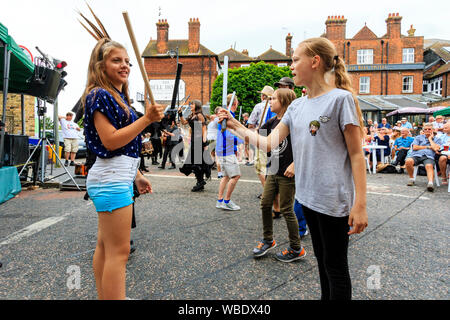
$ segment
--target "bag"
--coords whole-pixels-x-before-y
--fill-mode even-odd
[[[424,166],[419,166],[418,168],[417,175],[422,176],[427,176],[426,170]]]
[[[376,166],[376,172],[379,173],[397,173],[396,167],[390,164],[386,163],[381,163]]]

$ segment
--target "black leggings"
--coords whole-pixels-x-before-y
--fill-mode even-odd
[[[318,264],[322,295],[321,300],[351,300],[351,281],[349,272],[347,255],[348,249],[349,237],[347,233],[349,232],[348,217],[335,217],[319,213],[303,206],[303,212],[311,235],[314,252]]]

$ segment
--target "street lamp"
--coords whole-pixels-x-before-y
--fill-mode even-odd
[[[178,67],[179,57],[179,49],[177,45],[176,50],[171,50],[167,51],[167,54],[173,59],[176,55],[176,64]],[[179,94],[177,91],[177,105],[179,108]]]

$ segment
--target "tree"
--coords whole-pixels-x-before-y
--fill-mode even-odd
[[[273,84],[277,82],[283,77],[292,77],[291,70],[287,67],[279,67],[262,61],[257,63],[251,63],[249,67],[245,67],[230,69],[228,71],[228,82],[227,89],[228,93],[236,92],[236,95],[242,108],[242,113],[251,113],[255,105],[260,102],[260,95],[258,92],[262,90],[265,85],[269,85],[275,88]],[[214,80],[210,104],[212,114],[217,106],[222,106],[223,74],[221,74]],[[294,90],[296,93],[297,97],[303,96],[301,92],[302,88],[295,88]]]

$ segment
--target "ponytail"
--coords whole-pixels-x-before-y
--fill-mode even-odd
[[[321,37],[319,38],[313,38],[305,40],[302,43],[306,49],[305,53],[312,57],[316,55],[320,56],[324,73],[334,70],[336,88],[342,89],[348,91],[352,94],[354,101],[361,131],[362,137],[364,137],[364,122],[358,100],[354,92],[351,79],[346,69],[343,59],[338,56],[334,44],[326,38]]]
[[[336,88],[337,88],[349,91],[352,94],[354,101],[361,132],[363,138],[365,133],[363,132],[364,124],[362,113],[359,104],[359,102],[354,92],[351,79],[346,69],[345,64],[342,58],[335,56],[334,59],[335,63],[334,67],[335,83]]]

